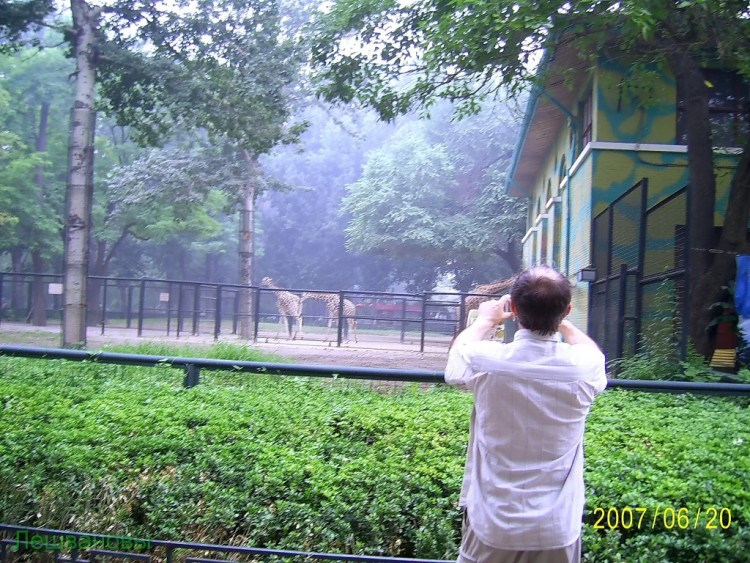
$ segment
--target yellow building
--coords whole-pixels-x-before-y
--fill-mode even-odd
[[[687,149],[685,142],[683,106],[673,75],[662,69],[653,69],[635,82],[625,80],[630,70],[625,62],[602,55],[594,60],[581,58],[572,47],[544,57],[539,84],[532,90],[506,187],[508,194],[529,199],[528,228],[523,239],[523,265],[547,264],[562,270],[575,285],[572,320],[585,327],[611,360],[635,352],[644,335],[669,339],[668,345],[684,345],[683,322],[688,188]],[[747,134],[748,88],[734,72],[706,71],[713,86],[711,114],[714,136],[717,189],[715,224],[720,226],[742,136]]]

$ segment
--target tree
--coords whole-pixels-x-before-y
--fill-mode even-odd
[[[387,145],[372,153],[359,180],[350,185],[343,206],[352,216],[346,231],[349,246],[359,251],[400,258],[404,261],[399,278],[409,280],[421,278],[420,289],[430,290],[441,275],[451,272],[462,290],[480,282],[511,275],[520,265],[520,251],[516,242],[524,227],[523,207],[519,201],[502,193],[503,172],[513,154],[510,142],[515,133],[515,127],[507,112],[490,119],[490,108],[478,116],[456,123],[449,123],[451,107],[444,105],[434,109],[434,120],[410,123],[400,129]],[[427,263],[433,273],[426,278],[424,268]]]
[[[723,284],[733,275],[733,252],[748,250],[747,226],[750,215],[750,183],[749,144],[732,181],[729,205],[717,253],[695,250],[712,248],[715,187],[708,108],[710,89],[701,70],[709,64],[738,69],[750,77],[750,15],[746,1],[685,0],[680,2],[657,0],[557,2],[492,2],[485,0],[449,3],[432,0],[409,2],[362,3],[358,0],[338,0],[318,22],[313,47],[313,60],[318,69],[319,92],[328,100],[357,101],[377,109],[386,120],[417,107],[427,112],[438,99],[461,100],[463,113],[475,112],[483,97],[508,91],[512,94],[542,76],[535,74],[534,63],[541,49],[552,51],[562,43],[573,43],[583,56],[599,52],[602,46],[630,57],[634,70],[656,64],[671,69],[686,96],[687,139],[691,195],[689,214],[690,231],[689,336],[699,352],[707,355],[711,350],[705,329],[709,319],[708,304],[717,301]]]
[[[71,0],[72,27],[62,24],[76,65],[70,148],[71,162],[68,179],[65,225],[65,282],[63,345],[82,346],[86,338],[86,286],[93,178],[93,137],[97,83],[102,105],[122,125],[131,125],[138,140],[154,144],[176,124],[203,127],[212,134],[226,134],[253,158],[297,133],[286,124],[289,104],[283,90],[295,78],[296,68],[293,46],[280,32],[278,4],[275,0],[236,1],[232,0],[204,0],[193,6],[193,11],[168,1],[150,0],[134,5],[128,0],[119,0],[96,7],[84,0]],[[55,3],[33,0],[22,6],[3,3],[2,8],[13,17],[0,23],[0,34],[22,42],[21,32],[42,23]]]
[[[31,259],[32,270],[35,275],[32,282],[32,323],[40,327],[46,324],[46,291],[41,274],[46,273],[49,261],[58,259],[62,251],[62,245],[60,216],[64,200],[64,180],[67,163],[67,148],[65,144],[66,126],[72,93],[68,80],[72,66],[60,50],[37,51],[23,50],[13,55],[0,58],[1,82],[5,85],[13,101],[2,122],[9,132],[13,132],[22,139],[30,154],[34,154],[37,160],[33,170],[26,170],[27,178],[20,174],[21,167],[16,163],[13,183],[8,185],[19,204],[14,210],[19,219],[12,237],[4,238],[4,244],[12,256],[13,271],[19,272],[27,254]],[[12,297],[15,302],[19,297],[14,290]]]
[[[326,290],[343,289],[386,290],[393,281],[393,261],[386,257],[378,257],[346,249],[344,232],[349,216],[340,212],[340,203],[345,194],[345,186],[359,179],[368,151],[382,146],[397,127],[379,122],[373,112],[356,112],[341,108],[330,110],[310,99],[298,116],[310,125],[302,136],[299,145],[278,147],[269,155],[260,160],[266,174],[281,181],[292,189],[269,191],[259,201],[259,238],[258,271],[288,286]]]

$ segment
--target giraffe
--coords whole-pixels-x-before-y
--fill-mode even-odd
[[[480,295],[470,295],[466,297],[464,309],[464,322],[465,324],[470,311],[478,308],[480,303],[490,300],[494,296],[503,293],[511,287],[515,280],[515,277],[513,277],[478,286],[471,291],[471,294],[482,294]]]
[[[328,319],[328,334],[333,325],[333,322],[338,320],[339,316],[339,312],[340,298],[338,294],[334,293],[306,292],[302,294],[301,302],[310,299],[318,300],[324,302],[326,307]],[[343,316],[347,322],[347,327],[354,335],[354,341],[358,343],[356,331],[356,308],[353,302],[347,299],[343,299]]]
[[[260,285],[273,289],[276,298],[279,315],[279,326],[277,329],[277,337],[279,333],[280,325],[283,324],[285,328],[285,332],[294,339],[302,335],[302,326],[303,322],[302,311],[302,300],[298,296],[287,291],[280,291],[279,289],[270,277],[264,277]],[[296,320],[296,329],[293,336],[287,317],[292,315]]]

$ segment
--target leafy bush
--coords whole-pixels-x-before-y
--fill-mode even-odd
[[[690,395],[653,395],[623,391],[609,391],[599,397],[587,423],[586,446],[587,507],[585,517],[584,543],[587,561],[608,561],[647,562],[668,561],[735,562],[746,561],[750,548],[750,491],[747,486],[750,469],[750,412],[747,399],[736,400],[715,397],[701,398]],[[629,527],[622,524],[623,509],[627,507],[631,508],[636,519]],[[731,512],[731,525],[723,529],[719,518],[722,507]],[[641,514],[643,518],[639,526],[636,522]],[[606,522],[607,511],[612,519]],[[723,511],[724,523],[728,512]]]
[[[462,476],[471,404],[471,396],[439,385],[425,390],[411,384],[388,393],[374,391],[357,382],[315,380],[205,371],[200,386],[184,390],[181,371],[167,367],[143,368],[0,357],[0,522],[134,536],[309,550],[455,559],[461,531],[457,503]],[[584,529],[585,558],[589,561],[740,561],[750,550],[750,498],[746,483],[750,470],[750,413],[748,401],[608,391],[596,401],[585,438],[588,498]],[[727,507],[733,512],[730,529],[667,529],[657,521],[656,527],[597,529],[594,508],[656,507]],[[172,349],[159,354],[181,356]]]

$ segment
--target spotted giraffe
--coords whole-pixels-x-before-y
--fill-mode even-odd
[[[301,337],[303,320],[302,313],[302,301],[300,297],[287,291],[280,291],[273,281],[269,276],[262,279],[261,285],[274,290],[274,294],[276,298],[279,315],[279,325],[277,329],[277,338],[279,333],[280,327],[283,324],[285,328],[285,332],[294,340],[297,336]],[[293,336],[287,317],[292,315],[296,320],[296,329]]]
[[[338,322],[339,314],[340,296],[335,293],[306,292],[302,294],[301,301],[303,302],[308,299],[318,300],[324,302],[326,307],[328,320],[328,326],[327,336],[330,331],[335,321]],[[358,342],[356,332],[356,308],[353,302],[347,299],[343,299],[343,317],[346,319],[348,330],[353,333],[355,342]]]
[[[483,294],[481,295],[470,295],[465,298],[464,319],[464,323],[468,318],[469,312],[474,309],[477,309],[482,302],[490,300],[494,296],[503,293],[510,289],[516,278],[510,278],[478,286],[471,291],[472,294]]]

